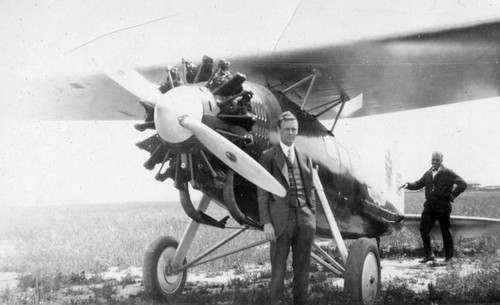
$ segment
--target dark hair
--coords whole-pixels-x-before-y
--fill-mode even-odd
[[[284,121],[290,121],[297,120],[296,116],[289,111],[284,111],[278,118],[278,127],[281,127],[281,123]]]

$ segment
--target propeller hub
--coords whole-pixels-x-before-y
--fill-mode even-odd
[[[170,143],[180,143],[190,138],[194,134],[190,131],[179,124],[179,118],[186,116],[201,122],[203,115],[203,104],[213,100],[213,96],[208,89],[194,85],[192,86],[182,86],[174,88],[170,90],[160,97],[159,101],[155,106],[154,119],[156,128],[158,133],[162,139]]]

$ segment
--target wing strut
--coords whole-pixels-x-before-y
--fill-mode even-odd
[[[329,205],[321,182],[318,173],[319,168],[313,168],[312,172],[313,178],[313,183],[318,195],[319,202],[320,202],[323,208],[333,237],[337,245],[338,250],[345,266],[347,260],[348,252],[332,211]]]
[[[333,124],[329,131],[331,133],[332,133],[339,119],[341,114],[343,114],[346,116],[362,108],[363,102],[363,93],[351,99],[348,95],[343,95],[333,100],[323,104],[314,107],[306,111],[308,112],[325,107],[327,107],[318,113],[313,115],[316,118],[322,115],[328,111],[340,105],[339,109],[336,113],[336,116]],[[346,102],[350,102],[349,103],[346,108]]]
[[[340,103],[340,108],[336,115],[334,122],[330,130],[330,133],[333,133],[333,131],[336,125],[345,105],[346,101],[347,101],[346,96],[341,96],[338,101],[339,102],[335,102],[334,104],[318,114],[318,116],[335,107]]]
[[[324,114],[328,111],[340,105],[340,107],[336,114],[335,120],[329,132],[333,134],[333,130],[337,123],[340,116],[344,109],[345,103],[352,99],[347,95],[342,93],[339,97],[335,99],[320,105],[313,107],[307,110],[304,109],[309,97],[315,82],[317,78],[322,76],[321,72],[317,69],[312,69],[312,74],[306,77],[292,85],[281,91],[284,94],[302,84],[310,80],[309,86],[300,108],[300,110],[309,113],[315,117],[318,117]],[[363,95],[361,94],[354,98],[344,112],[348,115],[360,109],[362,106]],[[311,111],[316,110],[321,108],[325,108],[316,114],[312,114]]]
[[[305,78],[301,80],[287,88],[281,92],[285,93],[300,85],[309,80],[311,80],[309,87],[307,91],[300,109],[303,110],[312,89],[317,78],[322,76],[322,75],[320,71],[316,69],[312,69],[313,73]]]

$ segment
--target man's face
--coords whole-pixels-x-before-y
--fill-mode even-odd
[[[442,162],[442,157],[438,155],[432,155],[432,159],[431,162],[432,166],[434,169],[438,169],[441,166]]]
[[[281,127],[278,127],[278,131],[280,135],[281,143],[282,141],[285,145],[290,146],[293,144],[298,133],[298,124],[297,120],[288,120],[290,121],[285,121],[281,122]]]

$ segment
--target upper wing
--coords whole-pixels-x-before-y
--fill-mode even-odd
[[[500,219],[460,216],[451,216],[451,226],[454,239],[477,237],[482,235],[500,232]],[[420,224],[421,216],[416,214],[405,214],[405,226],[417,232]],[[433,238],[441,238],[441,233],[439,228],[436,224],[431,231]]]
[[[417,34],[393,38],[358,42],[350,44],[338,45],[272,54],[266,57],[256,58],[249,57],[235,60],[235,64],[245,73],[260,75],[270,85],[285,88],[311,74],[312,69],[318,69],[324,75],[316,81],[305,109],[309,109],[317,105],[330,101],[343,94],[353,97],[363,93],[363,107],[351,116],[361,116],[385,113],[433,106],[491,97],[500,96],[500,21],[478,25]],[[297,93],[288,95],[300,103],[308,88],[307,83],[293,90]]]
[[[212,6],[192,11],[186,8],[176,10],[177,14],[159,24],[151,24],[104,37],[112,44],[103,50],[112,58],[128,52],[126,66],[144,66],[133,59],[155,57],[162,65],[138,70],[155,84],[164,81],[165,65],[179,64],[182,56],[188,56],[196,62],[204,53],[216,57],[223,56],[232,61],[231,70],[246,74],[250,80],[284,88],[309,75],[314,68],[320,70],[323,76],[317,80],[305,109],[330,101],[343,94],[353,97],[363,94],[363,107],[354,116],[369,115],[471,100],[500,95],[500,21],[457,27],[457,24],[470,24],[475,20],[485,20],[491,13],[476,19],[473,9],[464,9],[468,14],[456,13],[451,17],[446,8],[442,10],[438,32],[425,23],[428,12],[436,7],[425,7],[417,10],[408,3],[403,7],[392,1],[372,5],[367,3],[301,1],[292,5],[284,1],[277,5],[277,9],[263,8],[257,3],[250,1],[243,4]],[[144,114],[136,98],[100,72],[75,74],[71,62],[63,64],[58,75],[46,75],[42,69],[40,77],[31,77],[28,66],[26,76],[15,78],[8,76],[0,95],[2,106],[2,118],[69,119],[137,119]],[[299,103],[308,88],[306,84],[296,88],[290,96]],[[37,54],[31,46],[16,52],[33,56]],[[93,46],[99,48],[99,43],[92,43],[79,50]],[[81,28],[86,25],[71,26],[57,28]]]

